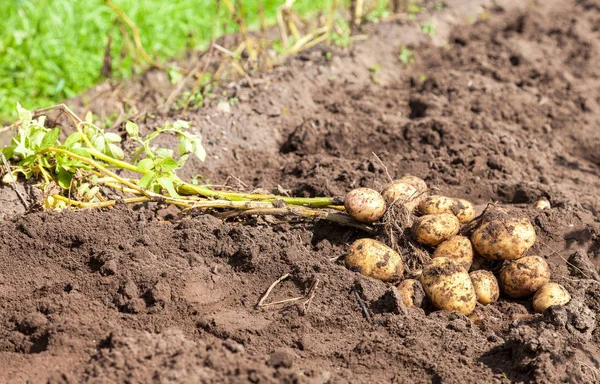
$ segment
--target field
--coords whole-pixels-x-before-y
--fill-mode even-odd
[[[160,112],[177,87],[163,70],[152,69],[119,84],[100,84],[67,102],[77,114],[100,116],[103,126],[121,136],[126,153],[133,143],[125,129],[125,115],[147,133],[176,118],[190,121],[194,133],[201,133],[207,156],[204,162],[192,158],[177,174],[184,180],[194,179],[233,190],[304,197],[341,197],[357,186],[381,189],[388,181],[409,173],[420,177],[437,193],[471,200],[480,214],[492,203],[528,217],[538,237],[528,254],[542,256],[550,266],[552,280],[565,286],[573,298],[567,305],[552,307],[542,314],[534,313],[530,299],[514,300],[503,296],[494,305],[478,305],[472,315],[403,306],[394,286],[347,269],[342,260],[352,242],[365,236],[387,241],[384,232],[371,233],[326,221],[278,215],[250,215],[225,219],[164,203],[118,204],[112,208],[51,211],[33,203],[44,197],[30,182],[19,181],[15,186],[28,201],[27,211],[10,183],[0,186],[0,294],[0,382],[97,383],[195,383],[200,382],[259,383],[600,383],[600,260],[600,96],[600,1],[592,0],[528,2],[505,0],[448,0],[443,7],[426,1],[414,19],[402,15],[360,27],[351,45],[322,43],[291,57],[283,65],[204,88],[203,103],[185,108],[175,100],[169,109]],[[256,306],[270,285],[287,275],[271,292],[266,302],[300,298],[280,305]],[[181,68],[197,67],[197,57],[182,57],[178,63]],[[533,207],[542,198],[548,198],[552,207],[541,211]],[[52,121],[70,129],[68,120],[51,112]],[[177,142],[168,138],[156,144],[177,148]]]

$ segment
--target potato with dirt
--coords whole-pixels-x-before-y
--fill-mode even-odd
[[[500,284],[503,292],[508,296],[515,299],[529,297],[544,285],[548,283],[550,279],[550,269],[547,263],[542,257],[536,256],[528,256],[517,260],[507,262],[502,268],[500,272]]]
[[[381,242],[368,238],[364,238],[356,241],[351,245],[345,259],[347,267],[351,270],[358,272],[366,276],[381,280],[385,282],[397,281],[403,276],[403,264],[401,256],[395,251]]]
[[[420,280],[427,297],[436,308],[449,311],[453,311],[468,315],[473,312],[476,305],[477,299],[474,287],[470,278],[466,270],[459,264],[450,259],[443,257],[432,259],[432,262],[424,267]]]
[[[406,206],[407,209],[412,212],[418,203],[418,197],[420,194],[416,186],[408,182],[397,180],[386,185],[382,191],[382,195],[388,205],[399,204]]]
[[[468,272],[473,262],[473,248],[471,242],[467,237],[457,235],[439,244],[433,253],[431,258],[446,257],[455,261],[462,265]]]
[[[500,295],[500,291],[496,277],[489,271],[485,270],[477,270],[469,274],[475,290],[478,302],[484,305],[488,305],[497,301]]]
[[[515,260],[520,258],[534,245],[536,238],[535,229],[527,217],[500,217],[488,221],[484,221],[472,234],[471,241],[477,254],[489,260]]]
[[[442,213],[440,214],[428,215],[422,216],[415,220],[411,231],[414,240],[421,244],[434,247],[456,235],[460,228],[460,224],[455,215],[448,213]]]
[[[557,283],[547,283],[540,288],[535,294],[532,301],[533,309],[538,313],[542,313],[551,306],[558,305],[563,306],[570,302],[571,297],[568,291],[561,285]]]
[[[420,194],[425,193],[428,189],[428,187],[426,183],[423,179],[416,176],[410,175],[404,175],[397,181],[404,182],[411,184],[416,187],[418,191]]]
[[[424,215],[447,213],[453,214],[459,219],[460,223],[467,223],[475,218],[475,209],[472,203],[463,199],[459,199],[438,195],[431,195],[422,199],[418,206],[418,211]]]
[[[425,298],[425,294],[423,288],[421,284],[418,280],[412,279],[406,279],[399,284],[397,288],[399,292],[403,302],[406,307],[421,307]]]
[[[380,193],[370,188],[358,188],[349,192],[345,197],[344,202],[344,206],[347,213],[356,220],[363,223],[372,223],[380,219],[384,214],[386,210],[386,202]]]

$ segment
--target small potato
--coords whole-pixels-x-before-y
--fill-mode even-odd
[[[547,198],[543,197],[545,198],[542,198],[535,203],[535,209],[537,210],[541,210],[550,209],[551,207],[551,205]]]
[[[344,205],[347,213],[359,222],[368,223],[372,223],[380,219],[384,214],[386,210],[386,204],[384,198],[375,190],[367,188],[358,188],[349,192],[346,196]]]
[[[405,175],[399,179],[399,181],[404,182],[411,184],[416,187],[420,194],[421,193],[426,192],[428,188],[426,182],[422,179],[418,177],[411,175]]]
[[[440,214],[422,216],[415,220],[412,229],[413,238],[418,242],[422,244],[434,247],[446,240],[447,240],[454,236],[458,233],[460,226],[458,219],[453,214],[445,213]]]
[[[422,286],[420,282],[416,280],[412,279],[406,279],[401,282],[397,287],[400,294],[403,302],[406,307],[421,307],[425,298],[425,294]]]
[[[473,220],[476,216],[476,212],[474,207],[472,203],[466,200],[462,199],[456,199],[457,204],[453,208],[453,212],[457,217],[461,223],[467,223]]]
[[[416,207],[420,199],[419,198],[420,193],[416,186],[408,182],[397,180],[386,185],[383,189],[381,193],[387,204],[390,205],[394,203],[399,204],[403,204],[412,212]]]
[[[530,247],[535,243],[536,237],[535,230],[528,218],[508,218],[504,219],[497,219],[485,222],[475,230],[471,238],[472,243],[476,252],[484,258],[492,260],[513,260],[521,258]]]
[[[510,262],[501,269],[500,274],[500,282],[503,292],[508,296],[514,298],[524,298],[532,295],[545,284],[549,282],[550,278],[550,270],[546,261],[542,258],[538,256],[529,256]]]
[[[421,279],[421,283],[426,294],[429,299],[434,306],[439,309],[458,312],[467,315],[473,312],[476,305],[477,300],[474,287],[470,278],[466,270],[459,264],[447,258],[440,257],[432,260],[432,262],[424,267]]]
[[[387,282],[399,280],[403,274],[403,264],[401,256],[391,248],[382,243],[372,239],[364,238],[356,241],[351,245],[345,259],[347,267],[364,275]]]
[[[535,311],[539,313],[543,313],[548,307],[555,305],[565,305],[572,299],[569,293],[562,285],[555,283],[547,283],[540,288],[535,294],[533,298],[533,307]]]
[[[446,257],[460,264],[467,271],[469,270],[473,261],[473,249],[470,241],[467,237],[456,235],[438,245],[436,249],[432,254],[432,258],[442,257]]]
[[[498,300],[500,292],[497,280],[495,276],[491,272],[484,270],[478,270],[470,273],[469,275],[472,281],[477,297],[477,299],[481,304],[486,305],[496,302]]]
[[[453,208],[457,203],[456,199],[444,196],[436,195],[431,195],[424,198],[420,203],[418,207],[419,212],[424,215],[428,215],[444,213],[450,213],[454,214]]]

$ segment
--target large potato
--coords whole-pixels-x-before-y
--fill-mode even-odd
[[[468,315],[474,310],[477,300],[474,288],[471,280],[466,270],[459,264],[447,258],[442,257],[431,260],[433,261],[424,267],[421,277],[421,283],[426,294],[430,301],[436,308],[449,311],[453,311]]]
[[[415,220],[412,229],[413,238],[419,243],[434,247],[454,236],[457,234],[460,228],[460,224],[457,218],[453,214],[445,213],[440,214],[422,216]]]
[[[492,260],[513,260],[521,258],[530,247],[535,243],[536,237],[535,230],[528,218],[508,218],[504,219],[500,218],[486,222],[476,229],[471,238],[472,243],[476,252],[483,257]]]
[[[481,304],[486,305],[496,302],[498,300],[500,292],[497,280],[495,276],[491,272],[484,270],[477,270],[469,274],[473,284],[476,293],[477,299]]]
[[[524,298],[532,295],[545,284],[549,282],[550,278],[550,270],[546,261],[542,258],[538,256],[528,256],[508,263],[500,270],[500,282],[503,292],[508,296],[514,298]]]
[[[351,245],[345,259],[347,267],[352,270],[367,276],[384,281],[396,281],[400,279],[403,273],[403,264],[401,256],[391,248],[382,243],[372,239],[364,238],[356,241]]]
[[[359,222],[368,223],[372,223],[380,219],[384,214],[386,210],[386,204],[384,198],[375,190],[367,188],[358,188],[349,192],[345,197],[344,204],[347,213]]]
[[[420,200],[420,196],[421,192],[419,192],[416,186],[406,181],[396,180],[386,185],[383,189],[381,194],[389,206],[394,203],[405,205],[409,211],[413,211]]]
[[[442,257],[446,257],[462,265],[468,272],[473,261],[473,249],[470,241],[467,237],[456,235],[438,245],[436,249],[432,254],[432,258]]]
[[[547,283],[540,288],[535,294],[533,298],[533,307],[535,311],[539,313],[543,313],[548,307],[555,305],[565,305],[572,299],[569,293],[562,285],[555,283]]]
[[[456,204],[453,208],[453,212],[457,217],[461,223],[467,223],[471,221],[475,218],[476,214],[475,208],[473,204],[467,200],[461,199],[456,199]]]
[[[431,195],[422,199],[418,207],[418,210],[421,214],[426,215],[446,213],[450,213],[454,214],[453,208],[457,203],[456,199],[444,196],[438,195]]]
[[[425,295],[423,288],[419,281],[412,279],[406,279],[401,282],[397,287],[400,294],[403,302],[406,307],[420,307],[422,306]]]

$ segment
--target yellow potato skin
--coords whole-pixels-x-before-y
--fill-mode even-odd
[[[439,309],[458,312],[467,315],[471,314],[475,308],[477,300],[475,290],[471,280],[466,270],[459,264],[447,258],[441,257],[432,260],[432,262],[424,267],[420,280],[426,295],[434,306]]]
[[[420,193],[416,186],[406,181],[396,180],[386,185],[383,189],[381,194],[388,205],[389,204],[403,204],[411,211],[413,211],[420,200]]]
[[[406,279],[399,284],[397,288],[401,296],[403,302],[406,307],[421,307],[425,294],[423,288],[421,284],[418,280],[412,279]]]
[[[474,205],[470,202],[466,200],[462,199],[456,199],[457,204],[453,207],[453,212],[457,217],[461,223],[467,223],[471,221],[476,217],[476,213]]]
[[[490,260],[515,260],[521,258],[530,247],[535,243],[536,237],[535,229],[528,218],[509,218],[507,219],[497,219],[485,222],[474,231],[471,240],[476,252],[483,257]]]
[[[538,313],[542,313],[549,307],[555,305],[565,305],[572,299],[569,293],[562,285],[555,283],[547,283],[540,288],[535,294],[532,302],[534,311]]]
[[[415,240],[416,241],[422,244],[434,247],[456,235],[460,228],[460,224],[457,218],[453,214],[445,213],[422,216],[415,220],[412,229],[412,235]]]
[[[467,272],[470,268],[473,261],[473,248],[471,242],[467,237],[456,235],[438,245],[436,249],[432,254],[432,258],[442,257],[446,257],[460,264]]]
[[[538,256],[529,256],[510,262],[501,269],[500,274],[500,284],[504,293],[511,298],[524,298],[533,295],[536,291],[549,282],[550,278],[550,269],[546,261],[542,258]]]
[[[438,195],[431,195],[424,198],[420,203],[418,207],[419,212],[424,215],[428,215],[446,213],[450,213],[454,214],[453,208],[457,203],[456,199],[444,196]]]
[[[372,223],[380,219],[384,214],[386,210],[386,204],[384,198],[375,190],[368,188],[358,188],[349,192],[346,196],[344,201],[344,205],[347,213],[357,221],[365,223]]]
[[[498,283],[496,278],[490,271],[484,270],[478,270],[470,273],[469,275],[472,281],[476,294],[478,302],[484,305],[488,305],[497,301],[500,295],[500,291]]]
[[[364,238],[356,241],[351,245],[345,259],[347,267],[352,270],[367,276],[387,282],[399,280],[403,274],[403,264],[401,256],[391,248],[382,243],[372,239]]]
[[[427,191],[428,187],[425,181],[422,179],[416,176],[410,175],[405,175],[398,180],[398,181],[405,182],[411,184],[416,187],[417,190],[421,193]]]

